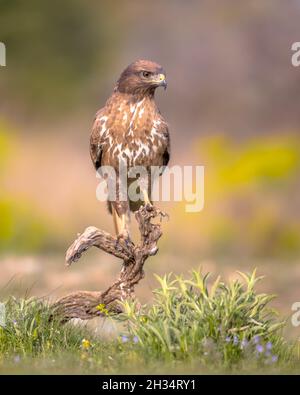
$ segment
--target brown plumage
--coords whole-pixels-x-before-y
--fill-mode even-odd
[[[103,108],[97,112],[92,131],[90,142],[90,150],[92,161],[97,171],[102,166],[112,166],[118,175],[120,161],[125,161],[129,169],[135,166],[145,166],[149,174],[151,166],[167,166],[169,159],[170,141],[169,137],[168,126],[159,111],[154,100],[155,89],[160,86],[166,87],[165,73],[161,66],[156,63],[145,60],[139,60],[129,65],[122,73],[110,97]],[[128,236],[126,221],[126,216],[130,210],[135,212],[143,201],[134,202],[129,200],[120,202],[117,191],[117,199],[108,203],[113,214],[117,232],[121,236]],[[145,203],[149,203],[151,198],[151,181],[147,190],[142,190]],[[134,180],[130,179],[129,184]]]

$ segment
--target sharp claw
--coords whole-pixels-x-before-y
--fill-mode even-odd
[[[159,212],[160,218],[160,222],[162,222],[162,219],[165,218],[166,218],[167,221],[169,221],[169,215],[166,213],[161,211]]]
[[[157,251],[158,253],[158,248],[159,247],[155,246],[149,251],[149,255],[151,256],[156,255]]]

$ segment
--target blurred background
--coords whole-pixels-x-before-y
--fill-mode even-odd
[[[259,274],[267,276],[261,286],[262,291],[278,294],[274,304],[284,316],[290,315],[292,303],[300,300],[300,211],[299,207],[300,189],[300,69],[291,65],[291,44],[300,40],[300,1],[261,0],[244,2],[230,1],[135,1],[57,0],[41,2],[37,0],[0,0],[0,41],[5,43],[7,52],[6,67],[0,67],[0,284],[3,294],[50,296],[54,298],[76,289],[104,289],[119,271],[120,262],[98,251],[89,251],[75,266],[64,268],[65,249],[88,224],[112,231],[112,220],[106,210],[106,205],[96,200],[97,179],[89,157],[89,136],[95,112],[104,104],[122,70],[135,59],[146,58],[162,64],[167,72],[168,90],[157,92],[157,102],[170,127],[172,139],[172,164],[196,164],[205,166],[205,209],[198,213],[185,213],[185,203],[165,203],[159,205],[170,214],[170,219],[164,226],[164,235],[160,242],[160,253],[146,263],[146,279],[138,288],[138,294],[142,301],[148,301],[156,284],[153,273],[184,273],[199,266],[226,279],[237,276],[236,270],[249,271],[257,266]],[[299,331],[289,325],[290,336],[297,336]]]

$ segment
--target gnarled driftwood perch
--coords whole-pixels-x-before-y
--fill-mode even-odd
[[[131,241],[126,242],[122,239],[119,240],[108,233],[91,226],[87,228],[73,243],[69,248],[66,254],[66,259],[67,265],[71,265],[73,262],[77,261],[86,250],[93,246],[98,248],[123,260],[122,268],[117,280],[107,289],[103,292],[78,291],[70,294],[58,300],[53,306],[55,311],[60,314],[64,322],[74,318],[79,318],[84,320],[93,318],[97,316],[104,316],[108,314],[117,314],[123,311],[119,302],[128,298],[134,296],[134,286],[144,277],[143,267],[145,262],[148,257],[156,254],[158,250],[157,243],[162,234],[160,222],[155,224],[150,221],[158,217],[162,218],[165,214],[153,206],[149,205],[145,205],[135,212],[135,217],[138,223],[141,238],[139,244],[136,245]]]

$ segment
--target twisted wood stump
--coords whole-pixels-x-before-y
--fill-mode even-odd
[[[160,222],[155,224],[150,221],[157,218],[161,218],[167,215],[151,205],[145,205],[135,212],[135,217],[138,223],[140,234],[140,242],[136,245],[131,241],[126,242],[122,239],[119,240],[108,233],[91,226],[86,229],[73,243],[69,248],[66,254],[66,261],[68,266],[79,259],[86,250],[93,246],[98,248],[123,260],[121,271],[116,281],[103,292],[98,292],[80,291],[74,292],[58,300],[54,305],[54,311],[58,313],[64,322],[66,322],[73,318],[78,318],[85,320],[93,318],[97,316],[105,316],[108,314],[118,314],[122,312],[122,308],[119,302],[134,297],[134,287],[144,276],[143,266],[148,257],[156,254],[158,250],[157,243],[162,234]]]

